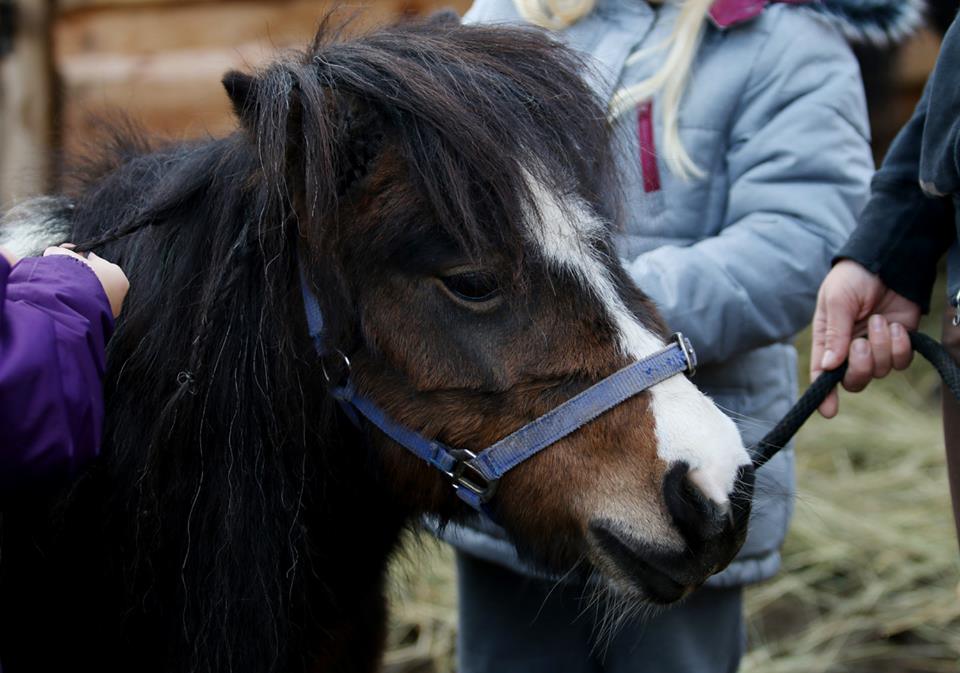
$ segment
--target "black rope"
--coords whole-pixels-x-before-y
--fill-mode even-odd
[[[751,449],[755,469],[762,467],[787,444],[824,400],[832,389],[842,380],[847,370],[848,364],[845,360],[842,365],[836,369],[824,372],[814,381],[796,403],[768,434],[761,439],[756,446]],[[933,365],[944,382],[956,398],[960,401],[960,368],[939,342],[925,334],[917,332],[909,332],[912,347]]]

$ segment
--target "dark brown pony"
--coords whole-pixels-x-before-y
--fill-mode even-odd
[[[610,150],[603,108],[580,78],[581,63],[538,29],[462,26],[448,17],[389,28],[344,41],[324,29],[308,52],[276,63],[254,77],[231,72],[224,80],[242,127],[228,138],[149,149],[128,135],[43,217],[50,229],[118,261],[130,273],[131,291],[110,347],[106,386],[108,409],[102,457],[68,490],[7,504],[4,520],[0,592],[0,648],[6,673],[29,671],[166,672],[374,671],[384,645],[384,572],[402,530],[428,511],[448,520],[473,516],[444,477],[375,431],[351,426],[331,399],[304,321],[299,271],[322,304],[327,348],[349,354],[356,386],[401,424],[456,447],[479,450],[664,343],[665,329],[654,308],[619,267],[610,237],[614,216]],[[621,405],[507,474],[490,506],[524,553],[548,572],[597,572],[612,592],[636,601],[676,601],[729,562],[743,541],[749,500],[749,461],[734,427],[684,376],[676,376]]]

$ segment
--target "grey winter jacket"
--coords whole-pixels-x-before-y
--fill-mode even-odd
[[[859,69],[834,14],[861,2],[834,0],[812,6],[764,3],[720,0],[717,12],[702,41],[680,113],[681,142],[706,177],[685,180],[672,175],[663,161],[656,161],[656,140],[662,136],[656,99],[652,103],[653,143],[643,131],[645,111],[623,116],[617,124],[626,189],[626,228],[617,241],[622,262],[639,287],[656,300],[670,327],[690,336],[702,364],[694,381],[737,421],[746,444],[751,445],[791,406],[797,390],[796,353],[789,340],[811,320],[818,286],[865,203],[873,170],[867,115]],[[642,0],[599,0],[594,12],[561,34],[565,41],[588,56],[593,87],[608,101],[614,91],[650,76],[657,66],[657,51],[626,67],[630,53],[666,41],[678,9],[670,2],[655,9]],[[781,452],[759,475],[749,537],[737,560],[709,582],[715,586],[741,585],[771,577],[779,568],[779,552],[792,512],[794,457],[792,450]],[[474,526],[449,527],[443,536],[462,550],[531,574],[498,528],[484,521]],[[511,0],[478,0],[464,19],[476,22],[522,22]],[[880,21],[880,26],[846,23],[846,33],[865,33],[893,27]],[[899,5],[907,21],[911,2],[870,2],[873,7],[889,10]]]

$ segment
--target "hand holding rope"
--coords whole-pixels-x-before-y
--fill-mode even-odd
[[[824,372],[817,378],[776,426],[751,449],[755,469],[762,467],[788,443],[846,374],[848,364],[845,360],[838,368]],[[925,334],[918,332],[909,332],[912,349],[921,355],[932,364],[954,396],[960,401],[960,368],[938,341]]]

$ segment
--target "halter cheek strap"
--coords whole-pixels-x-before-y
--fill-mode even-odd
[[[393,440],[447,476],[461,499],[479,511],[484,511],[484,505],[493,497],[499,480],[510,470],[614,407],[659,383],[681,373],[693,374],[696,366],[696,356],[689,341],[678,332],[670,345],[624,368],[604,379],[499,441],[477,453],[464,449],[456,449],[430,439],[396,422],[371,400],[357,393],[349,374],[344,384],[333,388],[331,392],[354,422],[359,426],[359,416],[364,418]],[[319,356],[326,353],[323,341],[323,320],[318,302],[308,285],[301,269],[301,284],[306,317],[310,335]],[[343,356],[348,372],[350,362]]]

